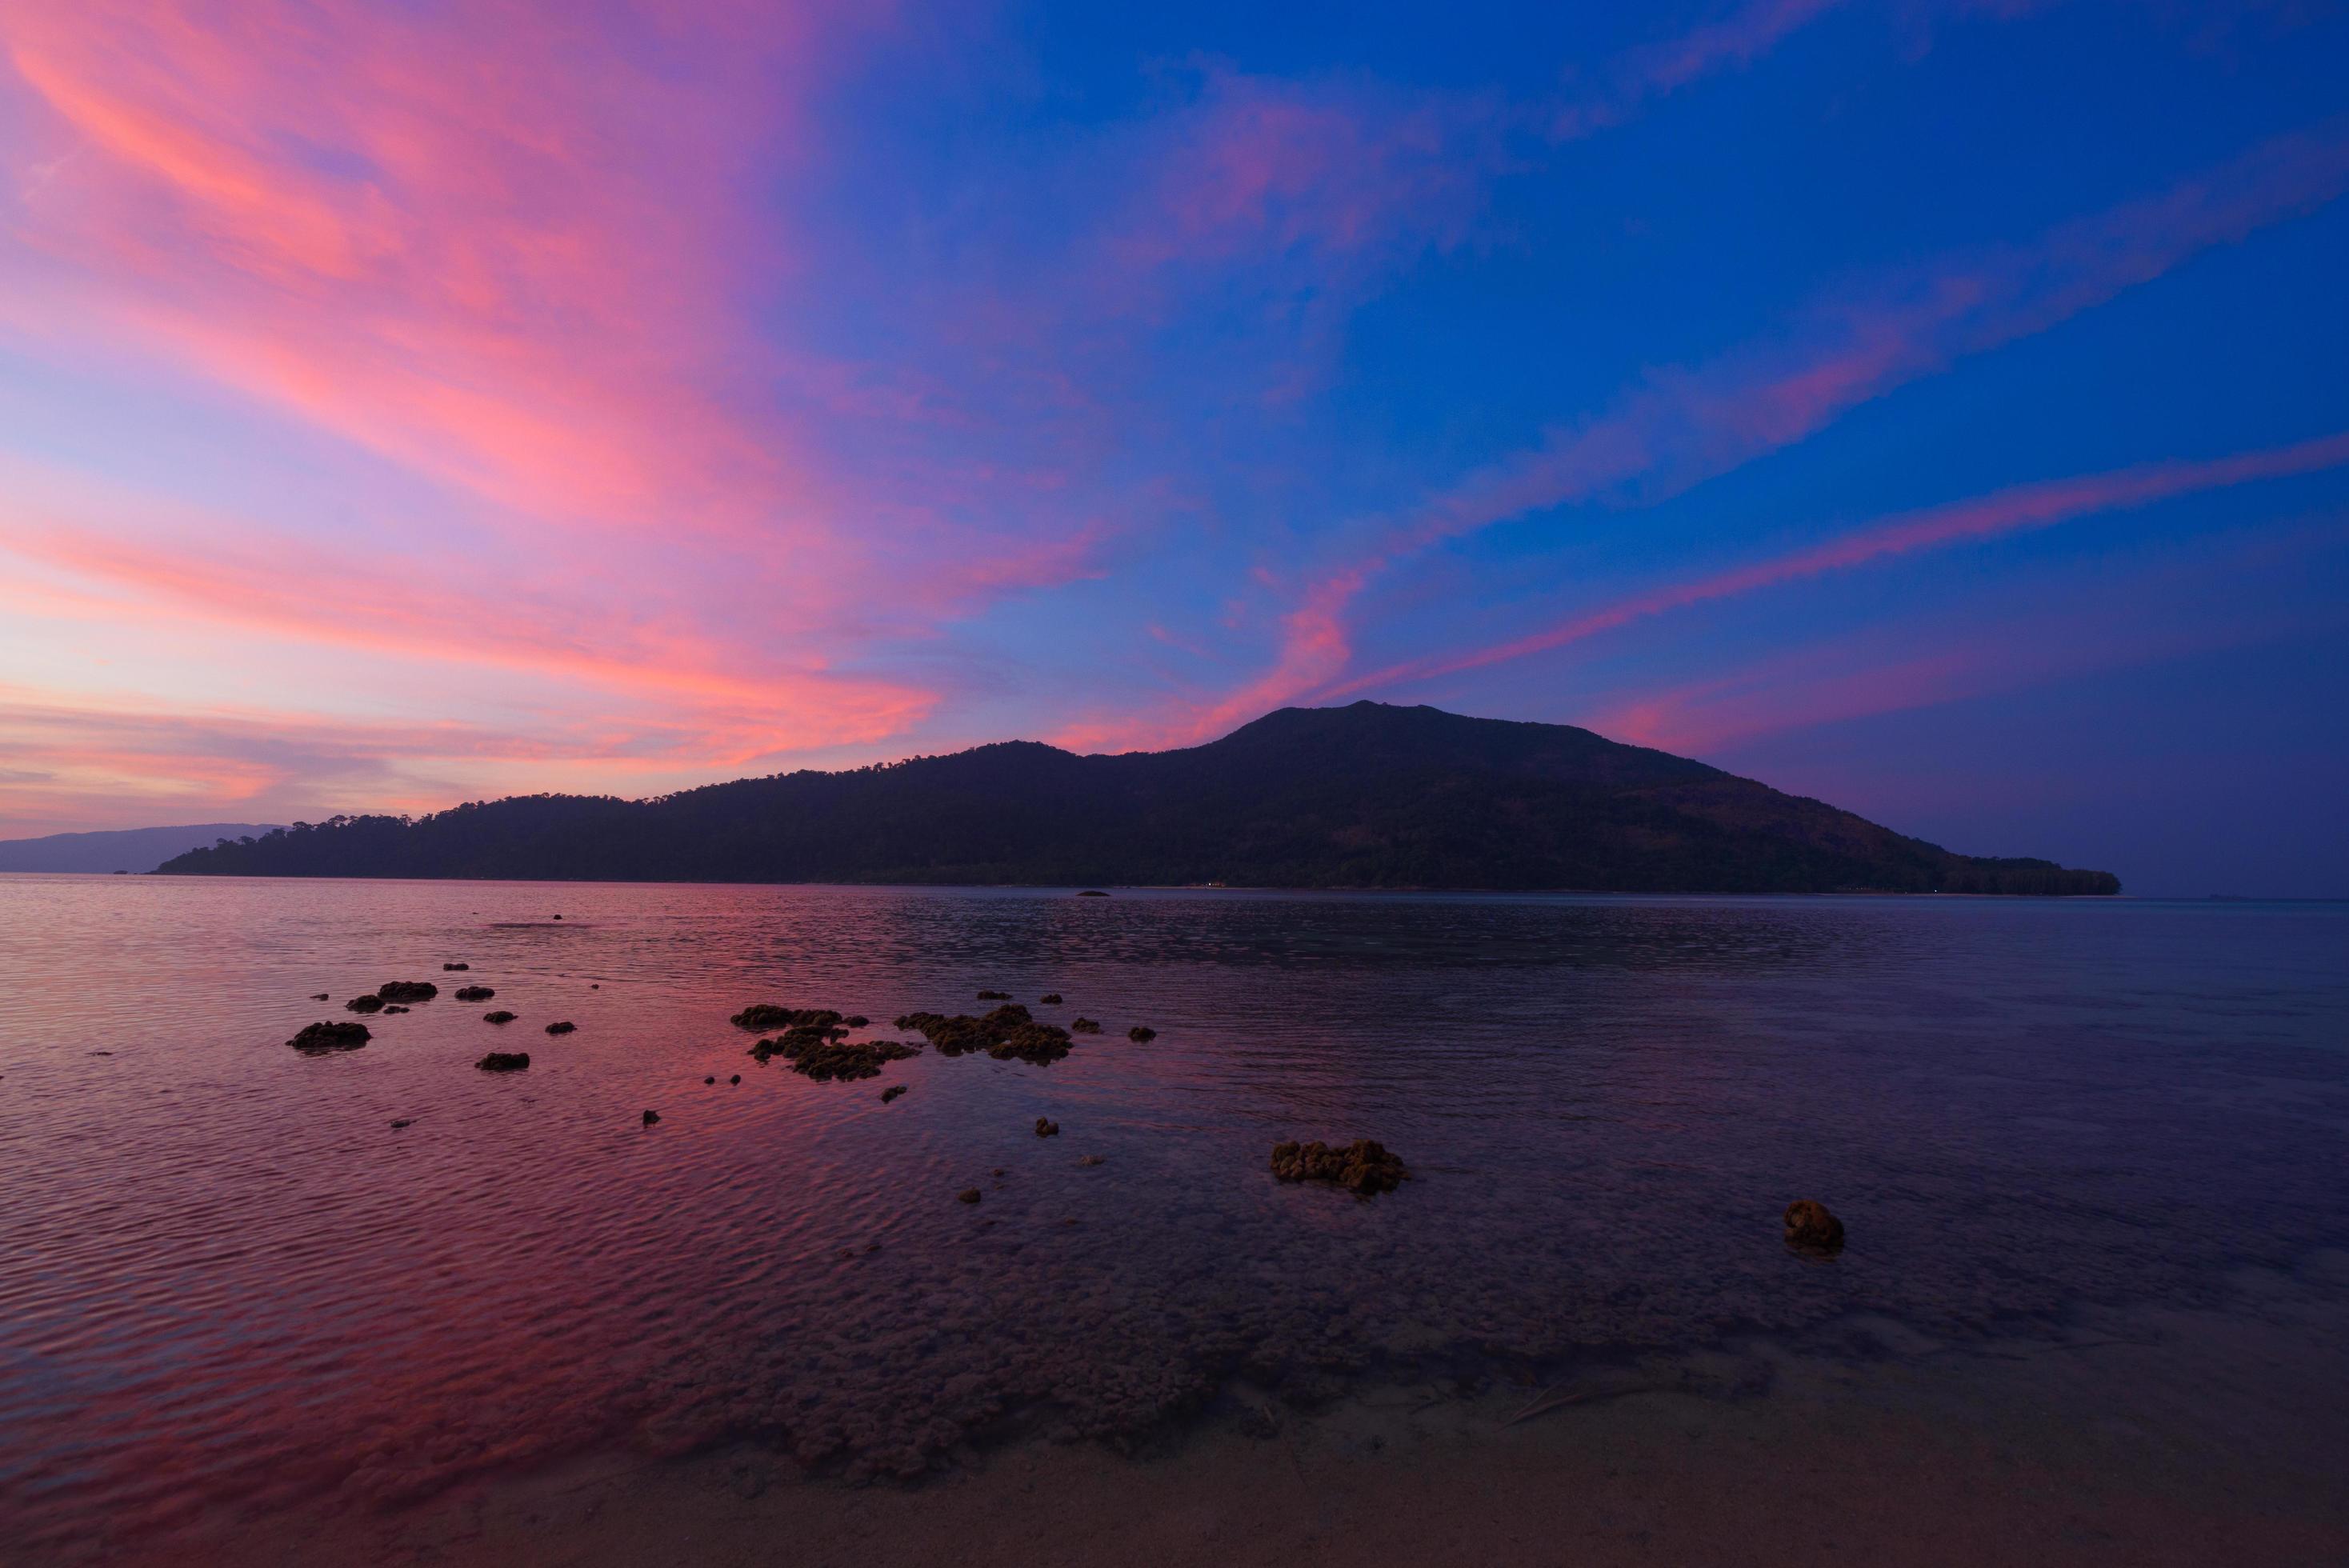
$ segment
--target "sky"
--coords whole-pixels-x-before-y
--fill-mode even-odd
[[[2132,892],[2349,896],[2349,5],[2316,0],[1715,0],[1585,5],[835,4],[808,0],[0,0],[0,837],[190,821],[288,821],[551,789],[644,796],[745,775],[857,765],[1018,737],[1106,752],[1203,743],[1274,707],[1371,699],[1586,727],[1711,762],[1971,853],[2035,854],[2117,872]]]

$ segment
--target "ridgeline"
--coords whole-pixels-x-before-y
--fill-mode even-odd
[[[1963,857],[1836,809],[1660,751],[1614,743],[1579,727],[1485,719],[1361,701],[1342,708],[1278,710],[1209,745],[1166,752],[1082,757],[1034,742],[1009,742],[842,772],[806,771],[715,785],[647,800],[542,795],[470,804],[419,818],[346,817],[190,851],[160,866],[162,874],[766,882],[1090,884],[1773,892],[1871,892],[2063,895],[2117,893],[2116,877],[2040,860]]]

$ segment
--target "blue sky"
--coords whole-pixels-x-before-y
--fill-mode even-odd
[[[1196,743],[1276,706],[1369,697],[1589,727],[1704,758],[1971,852],[2035,853],[2116,870],[2134,892],[2349,894],[2349,9],[2340,5],[1813,0],[1591,7],[992,6],[248,4],[16,1],[0,94],[0,833],[405,809],[541,788],[626,793],[1030,736],[1094,750]]]

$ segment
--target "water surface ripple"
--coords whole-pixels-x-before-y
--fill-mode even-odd
[[[1368,1377],[1533,1369],[1880,1314],[1947,1336],[2055,1319],[2080,1304],[2197,1298],[2230,1269],[2349,1242],[2349,912],[2332,907],[1953,901],[1439,897],[371,882],[0,877],[0,1522],[21,1541],[139,1542],[199,1521],[328,1496],[396,1503],[482,1472],[613,1442],[667,1452],[744,1436],[854,1473],[920,1473],[972,1435],[1026,1429],[1125,1442],[1202,1405],[1232,1376],[1309,1398]],[[1107,1026],[1051,1067],[925,1053],[871,1082],[820,1084],[750,1060],[729,1014],[761,999],[870,1014],[977,1009],[980,987]],[[1273,1182],[1265,1158],[1278,1139],[1380,1137],[1420,1172],[1401,1192],[1371,1202]],[[398,977],[443,985],[358,1052],[305,1058],[283,1042],[352,995]],[[1778,1244],[1777,1212],[1794,1196],[1826,1198],[1851,1226],[1848,1249],[1820,1265]],[[527,1073],[474,1071],[492,1047],[532,1053]],[[455,1003],[464,982],[494,986],[493,1004]]]

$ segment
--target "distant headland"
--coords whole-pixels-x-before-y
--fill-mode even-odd
[[[162,874],[550,880],[1076,885],[1095,884],[1687,892],[1874,892],[2108,896],[2120,891],[2116,877],[2041,860],[1969,857],[1706,765],[1567,726],[1485,719],[1364,701],[1332,709],[1281,708],[1211,744],[1165,752],[1083,757],[1035,742],[1008,742],[840,772],[804,771],[720,784],[648,799],[542,795],[462,805],[421,818],[343,817],[194,849],[160,865]]]

